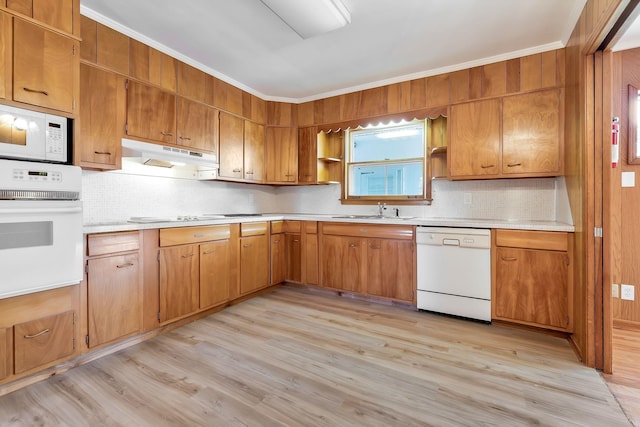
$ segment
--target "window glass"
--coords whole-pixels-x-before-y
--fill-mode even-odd
[[[368,197],[382,200],[386,197],[420,197],[424,195],[425,157],[425,121],[414,121],[412,122],[348,131],[348,140],[347,197]]]

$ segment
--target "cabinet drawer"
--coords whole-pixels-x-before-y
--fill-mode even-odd
[[[252,236],[267,234],[268,228],[268,222],[257,222],[253,223],[241,223],[241,237],[245,237]]]
[[[227,223],[226,225],[207,226],[197,227],[187,227],[163,229],[160,230],[160,247],[211,241],[229,239],[230,237],[230,227]]]
[[[15,350],[14,367],[15,375],[73,354],[74,348],[74,311],[68,311],[59,314],[15,325],[14,330],[14,346]]]
[[[132,232],[113,233],[101,234],[97,234],[89,235],[87,239],[87,256],[96,256],[105,254],[129,251],[134,251],[140,248],[139,232],[136,231]]]
[[[279,234],[284,232],[284,221],[279,220],[281,221],[272,221],[271,224],[271,234]]]
[[[317,234],[317,224],[319,224],[315,221],[305,221],[304,224],[304,229],[306,234]]]
[[[512,230],[496,229],[496,246],[533,249],[541,249],[561,251],[568,251],[568,234],[564,232],[531,231],[521,230]]]
[[[322,233],[326,235],[332,235],[377,238],[388,239],[411,240],[414,238],[414,226],[393,225],[363,224],[339,223],[322,223]]]
[[[284,221],[284,232],[287,233],[300,233],[301,231],[301,221],[295,220],[288,220]]]

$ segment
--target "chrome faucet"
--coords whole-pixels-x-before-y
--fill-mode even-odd
[[[381,217],[383,216],[384,210],[388,209],[387,208],[385,203],[378,202],[377,204],[378,210],[378,216]]]

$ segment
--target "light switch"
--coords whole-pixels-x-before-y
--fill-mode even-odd
[[[621,177],[622,183],[622,187],[635,187],[635,172],[622,172]]]

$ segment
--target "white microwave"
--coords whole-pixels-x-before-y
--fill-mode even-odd
[[[0,105],[0,158],[71,164],[71,138],[70,119],[63,117],[4,105]]]

